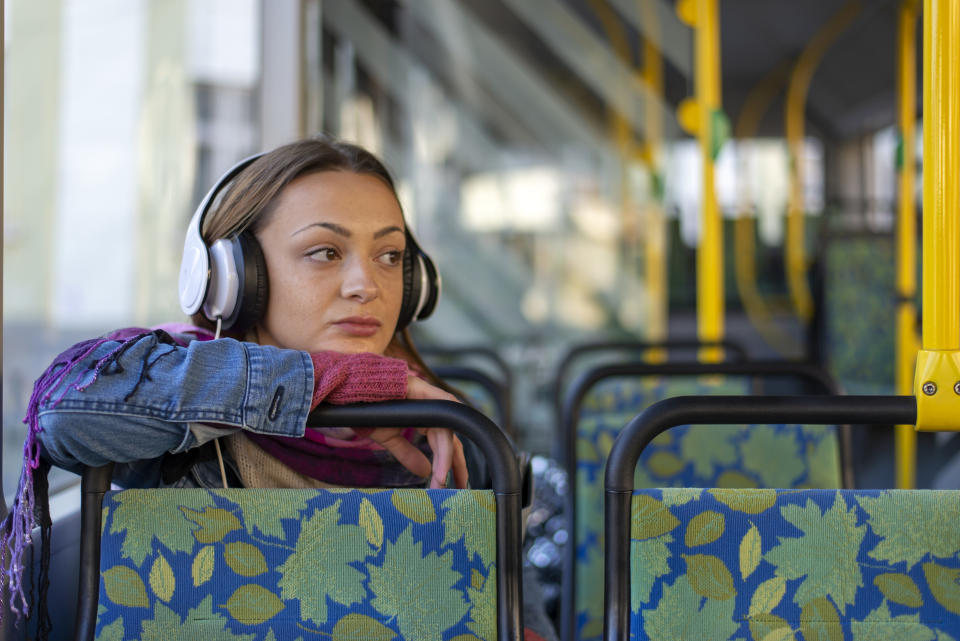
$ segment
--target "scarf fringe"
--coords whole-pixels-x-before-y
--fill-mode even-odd
[[[33,528],[41,526],[40,619],[38,623],[38,638],[45,638],[40,633],[45,630],[49,632],[50,624],[44,601],[49,583],[49,533],[51,527],[47,497],[47,473],[49,465],[41,462],[38,435],[42,429],[39,423],[40,406],[48,404],[54,408],[70,389],[81,391],[90,386],[113,363],[122,371],[118,358],[126,348],[145,334],[141,334],[124,341],[85,370],[75,371],[77,365],[104,344],[114,339],[109,336],[82,342],[63,352],[35,382],[23,422],[29,426],[23,449],[23,463],[16,497],[9,513],[0,525],[0,565],[6,580],[5,590],[0,590],[0,625],[3,621],[4,604],[16,615],[17,623],[30,615],[31,606],[26,591],[32,592],[32,581],[24,582],[25,565],[24,559],[27,549],[31,548]],[[77,375],[62,388],[57,398],[52,398],[55,391],[73,371]],[[9,602],[4,601],[9,594]]]

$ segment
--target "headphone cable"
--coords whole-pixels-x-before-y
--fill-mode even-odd
[[[217,456],[222,481],[224,489],[228,488],[221,448],[218,438],[214,439],[214,444]],[[214,340],[218,339],[220,336],[222,324],[222,316],[217,316],[217,322]]]

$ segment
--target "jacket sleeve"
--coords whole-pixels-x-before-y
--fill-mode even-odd
[[[212,341],[195,341],[183,346],[163,339],[163,332],[152,332],[125,341],[103,341],[56,377],[56,384],[35,397],[40,441],[46,456],[56,465],[77,472],[81,465],[102,465],[108,462],[129,463],[153,459],[199,445],[197,434],[210,434],[211,430],[193,430],[203,424],[226,428],[245,429],[258,434],[303,437],[306,420],[315,399],[314,369],[316,360],[309,353],[223,339]],[[402,390],[391,389],[387,398],[403,398],[407,375],[383,356],[338,354],[329,358],[329,369],[321,371],[324,359],[317,363],[318,382],[326,381],[323,396],[333,403],[346,392],[346,403],[359,391],[370,386],[361,380],[369,374],[369,357],[386,364],[394,382],[402,380]]]

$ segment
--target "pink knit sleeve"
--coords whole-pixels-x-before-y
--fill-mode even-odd
[[[314,370],[314,393],[310,409],[314,408],[321,402],[336,404],[345,404],[357,402],[372,402],[401,399],[406,396],[407,388],[408,364],[402,360],[369,353],[345,354],[334,352],[321,352],[311,354]]]

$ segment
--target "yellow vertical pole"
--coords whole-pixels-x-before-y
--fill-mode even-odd
[[[645,128],[647,137],[644,153],[650,173],[652,187],[650,200],[646,207],[645,226],[645,276],[648,290],[647,341],[660,342],[667,340],[668,328],[668,316],[666,262],[666,228],[662,203],[662,168],[660,162],[663,128],[661,111],[652,105],[645,111]],[[656,95],[662,97],[664,92],[662,53],[650,38],[645,38],[643,43],[641,76]],[[654,0],[641,0],[641,14],[648,29],[658,29]],[[655,362],[663,360],[666,355],[657,353],[649,357]]]
[[[724,291],[723,230],[716,196],[714,162],[722,136],[719,125],[722,114],[721,108],[718,0],[681,0],[677,5],[677,13],[682,20],[694,28],[695,106],[681,105],[681,120],[693,125],[698,138],[701,154],[702,176],[701,235],[697,256],[697,315],[698,337],[703,342],[716,342],[724,338]],[[716,362],[722,358],[722,350],[715,348],[701,350],[701,361]]]
[[[899,169],[899,194],[897,232],[897,309],[896,394],[912,395],[915,360],[917,349],[915,296],[916,292],[916,250],[917,240],[915,199],[916,147],[916,26],[919,0],[904,0],[900,6],[898,17],[898,64],[900,149],[898,161]],[[897,488],[912,489],[916,482],[916,433],[912,426],[902,425],[896,427],[895,473]]]
[[[954,430],[960,423],[960,262],[960,226],[960,187],[957,180],[960,167],[960,55],[960,3],[955,0],[925,0],[923,12],[924,55],[923,88],[924,113],[923,132],[923,255],[922,349],[918,353],[914,389],[917,400],[917,430]]]

